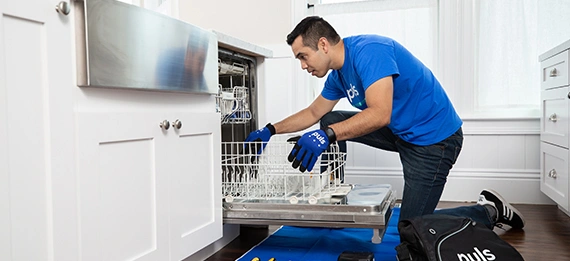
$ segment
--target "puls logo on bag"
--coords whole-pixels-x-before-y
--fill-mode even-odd
[[[314,137],[323,145],[325,144],[325,140],[323,136],[322,136],[318,133],[316,132],[314,132],[309,136]]]
[[[474,251],[473,253],[458,253],[457,256],[459,261],[491,261],[496,260],[496,256],[488,249],[484,249],[483,251],[479,250],[477,247],[473,247]]]

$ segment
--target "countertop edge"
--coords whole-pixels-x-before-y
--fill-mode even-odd
[[[541,62],[561,52],[565,50],[570,49],[570,40],[568,40],[563,43],[551,49],[540,55],[539,56],[539,62]]]
[[[242,52],[246,54],[254,56],[259,57],[259,56],[268,58],[273,57],[273,51],[269,49],[256,45],[228,35],[214,30],[211,31],[217,35],[218,41],[219,46],[235,51]]]

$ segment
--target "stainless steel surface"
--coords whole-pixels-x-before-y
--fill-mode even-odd
[[[177,120],[174,121],[172,125],[175,129],[181,129],[182,125],[182,122],[181,121],[177,119]]]
[[[76,37],[78,85],[84,87],[128,88],[149,90],[217,94],[218,88],[217,60],[218,52],[216,36],[214,33],[170,17],[139,7],[112,0],[76,0],[74,6],[76,13]]]
[[[222,124],[222,142],[238,141],[242,141],[253,131],[259,129],[258,124],[259,117],[258,108],[258,90],[265,87],[258,84],[257,67],[258,58],[249,56],[222,48],[218,48],[218,57],[220,65],[219,83],[222,93],[215,97],[219,107],[221,101],[223,101],[223,89],[238,86],[242,86],[247,88],[248,97],[246,101],[249,107],[251,119],[233,124]],[[244,65],[244,72],[240,75],[231,74],[227,75],[222,74],[221,63],[226,64],[232,64],[236,63]],[[221,113],[221,108],[217,108],[222,120],[225,115]],[[234,120],[231,115],[229,118],[233,121]],[[247,113],[243,115],[247,116]]]
[[[347,227],[361,227],[382,228],[386,226],[395,202],[395,195],[389,185],[363,185],[357,184],[344,196],[340,195],[329,200],[321,200],[316,204],[303,203],[293,204],[286,200],[237,200],[230,203],[224,201],[224,223],[251,224],[284,224],[302,226]]]
[[[170,126],[170,123],[166,120],[162,120],[164,121],[160,122],[159,127],[164,130],[168,130]]]
[[[287,200],[246,200],[231,203],[223,202],[224,214],[224,223],[231,224],[274,225],[281,225],[315,227],[350,227],[369,228],[373,229],[372,243],[379,244],[381,242],[392,213],[396,197],[390,185],[346,185],[352,187],[346,195],[339,195],[328,200],[321,199],[317,204],[303,203],[292,204]]]
[[[382,240],[383,234],[385,233],[385,229],[383,230],[378,229],[374,229],[372,239],[371,238],[372,243],[376,244],[380,244]]]
[[[64,1],[62,1],[58,3],[55,8],[57,12],[62,14],[64,15],[68,15],[70,11],[70,8],[68,3]]]

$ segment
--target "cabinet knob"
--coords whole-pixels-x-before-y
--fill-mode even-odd
[[[182,122],[180,120],[176,119],[173,123],[173,125],[172,123],[173,127],[177,129],[181,129],[182,125]]]
[[[554,113],[550,115],[548,119],[553,122],[557,122],[557,117],[556,113]]]
[[[164,130],[168,130],[170,126],[170,125],[169,121],[165,120],[164,119],[161,123],[160,121],[159,127]]]
[[[558,72],[556,68],[553,68],[550,72],[549,76],[552,77],[556,77],[558,76]]]
[[[557,174],[555,169],[553,169],[549,171],[548,176],[554,179],[558,178],[557,177]]]
[[[60,1],[56,6],[56,11],[64,15],[68,15],[70,11],[70,8],[68,3],[64,1]]]

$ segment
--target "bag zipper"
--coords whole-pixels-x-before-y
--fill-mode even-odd
[[[466,229],[472,222],[470,219],[462,228],[446,236],[438,243],[437,248],[437,256],[439,261],[442,261],[442,259],[440,251],[441,245],[444,241],[462,231]]]

